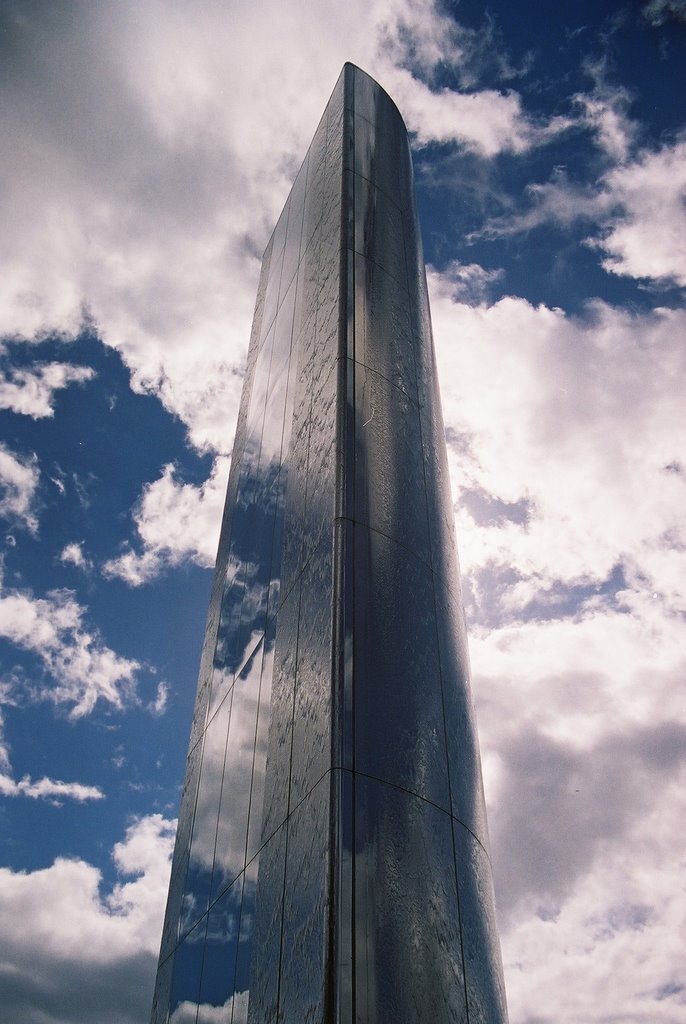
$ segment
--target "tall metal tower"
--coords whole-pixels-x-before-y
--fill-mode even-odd
[[[469,690],[469,670],[445,447],[407,132],[393,101],[370,77],[346,63],[264,255],[200,673],[153,1010],[153,1024],[204,1022],[271,1024],[503,1024],[507,1019],[493,898],[478,746]]]

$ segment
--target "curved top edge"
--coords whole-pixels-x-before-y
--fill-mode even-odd
[[[409,135],[402,113],[393,99],[390,95],[379,83],[374,77],[357,65],[350,61],[346,61],[343,66],[341,75],[353,77],[357,75],[363,76],[384,98],[391,106],[399,118],[405,130]]]

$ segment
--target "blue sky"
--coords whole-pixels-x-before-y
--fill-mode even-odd
[[[143,1024],[149,1011],[195,682],[261,254],[343,62],[352,59],[379,80],[401,108],[412,137],[465,592],[511,1024],[683,1024],[686,1020],[684,853],[686,734],[686,416],[686,6],[683,0],[522,5],[393,0],[327,2],[61,3],[7,0],[0,11],[1,222],[0,249],[0,996],[4,1019],[32,1024]]]

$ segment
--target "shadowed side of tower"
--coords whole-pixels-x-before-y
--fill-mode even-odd
[[[406,128],[391,99],[360,69],[345,65],[264,256],[201,666],[152,1017],[153,1024],[336,1022],[340,1024],[500,1024],[507,1020],[494,909],[478,747],[469,691],[469,671],[443,429]]]

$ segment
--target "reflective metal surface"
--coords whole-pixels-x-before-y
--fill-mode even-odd
[[[477,739],[469,691],[469,671],[450,494],[420,237],[413,198],[412,167],[405,125],[389,97],[359,69],[345,65],[264,256],[203,654],[152,1017],[154,1024],[268,1022],[499,1024],[507,1020],[495,920]]]

